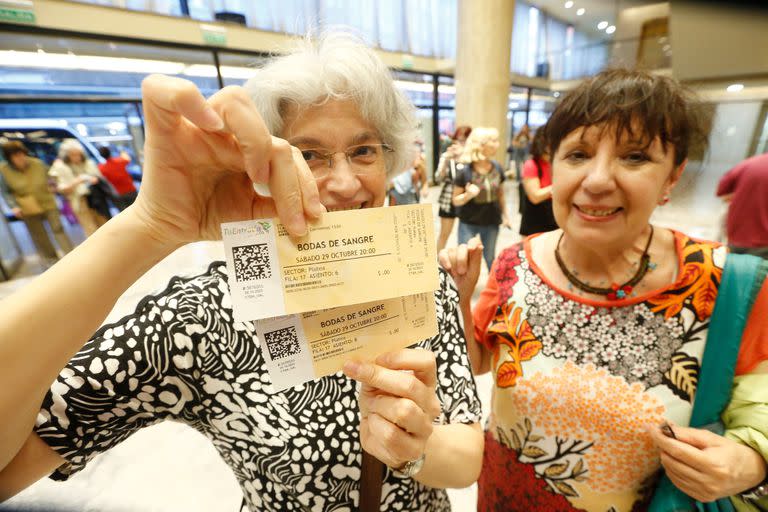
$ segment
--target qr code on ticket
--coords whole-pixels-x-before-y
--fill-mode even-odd
[[[272,276],[267,243],[260,244],[237,246],[233,247],[233,254],[235,277],[238,282],[263,279],[269,278]]]
[[[295,327],[290,326],[288,327],[265,333],[264,335],[268,351],[272,360],[277,360],[294,355],[299,354],[301,351],[298,335]]]

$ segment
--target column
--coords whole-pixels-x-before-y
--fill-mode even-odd
[[[500,147],[496,159],[500,162],[505,162],[505,153],[509,140],[509,124],[507,120],[508,98],[510,83],[510,59],[512,30],[515,0],[458,0],[457,57],[455,74],[456,96],[456,125],[462,125],[496,127],[500,135]]]

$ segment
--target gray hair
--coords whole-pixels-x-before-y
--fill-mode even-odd
[[[79,151],[83,155],[83,160],[87,159],[87,155],[83,146],[77,139],[72,138],[68,138],[63,140],[59,146],[58,157],[66,163],[69,163],[69,152],[73,150]]]
[[[322,104],[330,100],[350,100],[357,104],[364,119],[377,129],[384,143],[388,144],[394,151],[385,153],[385,164],[389,176],[396,174],[410,166],[415,155],[413,143],[417,135],[417,126],[414,107],[404,94],[395,87],[390,71],[376,54],[357,37],[349,33],[338,31],[331,31],[314,38],[309,36],[297,42],[296,48],[286,55],[276,57],[255,72],[254,76],[244,85],[271,133],[279,136],[284,126],[283,118],[289,106],[301,108]]]

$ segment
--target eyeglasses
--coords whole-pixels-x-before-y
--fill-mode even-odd
[[[363,144],[351,146],[342,151],[331,152],[323,148],[299,148],[315,179],[325,178],[329,175],[333,167],[333,157],[339,153],[343,153],[353,172],[358,175],[368,175],[378,173],[383,168],[373,165],[381,160],[385,152],[391,152],[395,151],[388,145],[381,142],[376,144]]]

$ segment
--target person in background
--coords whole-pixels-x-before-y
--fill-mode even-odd
[[[537,130],[531,145],[531,157],[523,165],[521,188],[521,217],[520,234],[525,236],[537,233],[551,231],[558,228],[553,214],[552,197],[552,174],[550,160],[545,140],[544,127]]]
[[[56,249],[46,230],[45,223],[49,226],[62,252],[67,253],[72,250],[73,246],[62,225],[55,198],[49,187],[47,166],[39,159],[29,156],[26,148],[21,141],[8,141],[1,146],[5,162],[0,163],[0,186],[5,201],[15,217],[23,220],[38,251],[47,266],[58,260]]]
[[[193,83],[176,77],[151,75],[142,84],[146,131],[144,178],[137,201],[94,234],[51,270],[0,305],[0,502],[53,471],[53,479],[65,479],[138,430],[164,420],[183,422],[207,436],[238,478],[248,509],[261,512],[359,510],[364,460],[379,459],[381,504],[375,510],[442,512],[451,510],[445,487],[467,487],[477,479],[482,458],[480,407],[467,357],[456,288],[443,270],[434,296],[439,331],[435,336],[368,362],[347,361],[342,372],[275,393],[252,322],[234,322],[225,262],[213,262],[202,275],[173,277],[164,290],[140,300],[134,313],[98,329],[119,296],[154,264],[185,243],[221,238],[221,222],[278,217],[293,238],[307,234],[309,222],[332,211],[383,207],[388,177],[412,164],[415,120],[413,104],[395,87],[390,71],[375,52],[350,35],[332,32],[320,38],[297,41],[297,49],[258,68],[245,87],[227,86],[206,100]],[[272,197],[258,195],[252,184],[268,184]]]
[[[729,203],[726,224],[726,231],[730,248],[733,252],[753,254],[768,259],[768,153],[752,157],[742,162],[729,171],[721,178],[717,190],[717,195]]]
[[[521,167],[528,153],[528,148],[531,141],[530,127],[525,123],[518,132],[512,139],[508,151],[511,157],[511,166],[514,170],[513,179],[520,179],[521,171]]]
[[[389,188],[389,206],[414,204],[418,204],[421,197],[425,197],[428,193],[428,185],[427,181],[425,160],[422,150],[424,145],[418,141],[414,143],[415,149],[415,155],[410,167],[396,176],[390,181]]]
[[[454,182],[453,197],[454,206],[459,207],[458,214],[459,219],[458,238],[460,244],[464,244],[475,235],[479,235],[482,241],[484,258],[489,270],[495,256],[496,241],[500,225],[511,227],[507,213],[503,188],[504,174],[500,164],[492,159],[499,147],[498,131],[494,128],[477,127],[473,129],[467,140],[461,156]]]
[[[91,192],[91,187],[98,186],[101,175],[93,160],[86,157],[85,151],[80,142],[75,139],[67,139],[61,142],[59,150],[59,157],[55,160],[50,169],[49,174],[55,181],[57,191],[68,201],[87,238],[108,221],[108,217],[102,212],[97,211],[89,205],[88,197]]]
[[[438,202],[438,214],[440,218],[440,230],[437,243],[437,250],[439,251],[444,248],[453,229],[457,215],[456,209],[452,202],[454,181],[456,176],[457,159],[461,156],[466,139],[472,131],[471,126],[461,125],[455,130],[452,143],[441,156],[436,170],[437,180],[442,186]]]
[[[113,187],[116,193],[112,198],[114,205],[121,211],[134,203],[138,193],[131,176],[127,170],[127,166],[131,161],[130,156],[124,151],[119,154],[119,156],[113,157],[108,146],[103,146],[98,149],[100,154],[106,161],[97,166],[102,175]]]
[[[756,296],[735,360],[736,382],[704,371],[705,350],[716,359],[722,347],[732,347],[732,341],[707,337],[721,303],[719,296],[724,280],[728,248],[649,223],[656,206],[666,203],[686,166],[689,147],[707,140],[702,110],[677,81],[659,75],[622,69],[605,71],[580,83],[556,106],[545,128],[552,156],[554,213],[561,230],[533,235],[501,252],[465,327],[474,374],[493,373],[492,411],[487,425],[484,464],[478,487],[478,511],[516,510],[615,512],[647,511],[662,466],[671,484],[691,498],[707,503],[727,496],[734,505],[745,504],[742,497],[759,495],[765,484],[768,430],[765,420],[768,351],[768,282],[760,271],[747,276],[746,290]],[[440,263],[452,272],[459,291],[462,311],[468,311],[479,272],[480,253],[475,244],[443,250]],[[689,424],[701,396],[710,401],[715,394],[734,396],[728,409],[736,421],[725,423],[725,436]],[[720,316],[718,326],[738,319]],[[673,510],[704,510],[691,504]],[[709,378],[716,390],[702,384]]]

